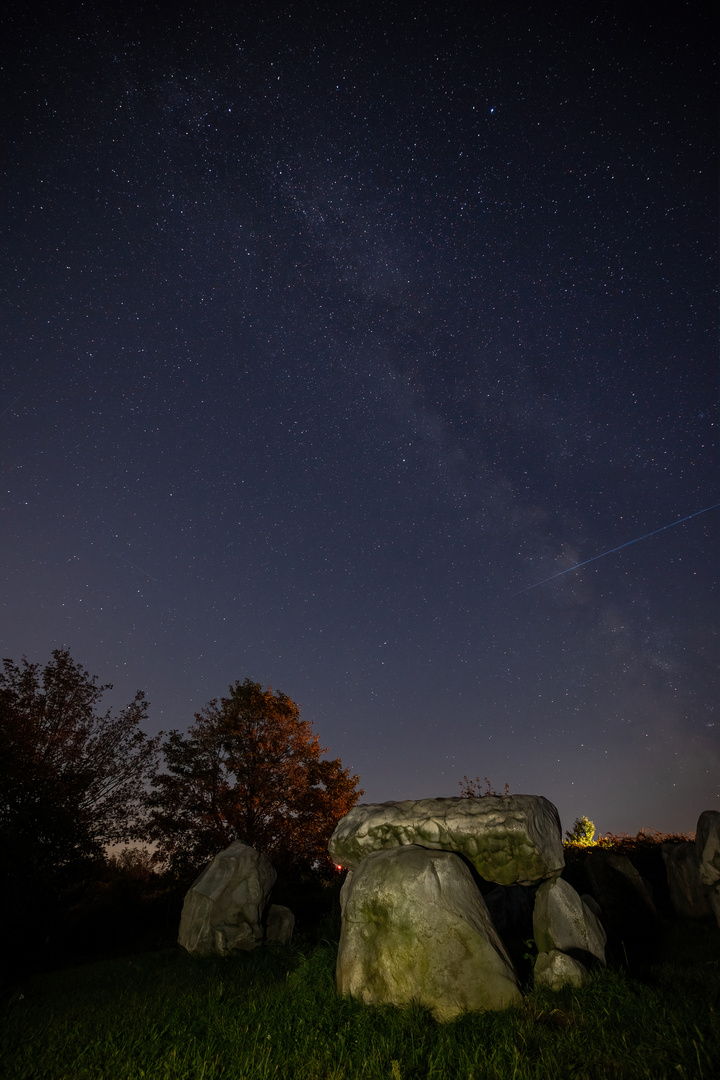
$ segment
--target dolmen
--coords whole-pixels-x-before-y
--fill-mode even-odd
[[[281,905],[267,905],[277,877],[276,872],[267,858],[249,845],[236,841],[213,859],[192,885],[185,897],[181,917],[178,941],[193,956],[226,956],[235,952],[251,951],[266,941],[275,941],[282,944],[289,942],[294,924],[293,912]]]
[[[560,820],[555,806],[542,796],[516,795],[433,799],[356,805],[338,824],[327,846],[335,864],[349,870],[341,892],[342,924],[336,968],[337,991],[368,1004],[406,1005],[414,1001],[428,1007],[439,1021],[449,1021],[464,1011],[502,1010],[523,1002],[517,974],[494,924],[475,877],[502,886],[538,886],[533,915],[534,934],[540,950],[535,967],[535,982],[556,989],[581,985],[589,977],[587,961],[604,963],[605,934],[594,910],[560,877],[564,864]]]

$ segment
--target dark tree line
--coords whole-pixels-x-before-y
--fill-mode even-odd
[[[290,698],[247,680],[230,687],[228,697],[212,701],[196,715],[187,735],[175,730],[150,738],[142,728],[149,711],[142,691],[118,715],[100,710],[101,697],[111,686],[101,686],[64,650],[56,650],[47,666],[5,659],[0,677],[0,835],[5,861],[21,892],[41,882],[58,886],[94,861],[103,859],[108,845],[124,841],[154,842],[156,865],[184,879],[236,838],[262,850],[273,862],[301,869],[328,867],[327,841],[336,823],[359,799],[358,779],[336,759],[325,759],[318,738]],[[166,769],[158,768],[162,753]]]
[[[141,691],[119,715],[99,711],[99,703],[108,686],[101,686],[64,650],[56,650],[44,669],[23,659],[20,665],[5,659],[0,677],[0,842],[12,873],[29,879],[45,875],[61,877],[70,869],[103,856],[106,845],[141,838],[147,817],[144,781],[156,770],[160,737],[149,738],[140,726],[147,716],[147,703]]]

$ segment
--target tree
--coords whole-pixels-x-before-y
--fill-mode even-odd
[[[143,837],[147,779],[156,768],[160,736],[150,739],[140,726],[147,716],[147,703],[142,692],[118,715],[97,712],[99,701],[112,684],[101,686],[63,649],[53,651],[51,660],[44,668],[23,658],[20,665],[6,658],[0,676],[0,830],[4,864],[21,878],[59,874],[102,856],[106,844]]]
[[[582,816],[574,821],[572,830],[566,830],[567,843],[583,846],[594,846],[595,825],[586,816]]]
[[[331,866],[326,844],[338,820],[348,812],[364,792],[357,789],[358,777],[342,767],[340,759],[323,759],[319,741],[308,722],[301,720],[298,706],[288,697],[247,679],[230,687],[228,698],[215,699],[196,715],[188,735],[171,730],[163,747],[167,771],[154,777],[152,836],[157,842],[159,855],[177,873],[185,877],[237,838],[263,852],[272,861],[288,867],[306,868]]]

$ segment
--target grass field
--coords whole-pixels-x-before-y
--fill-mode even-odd
[[[618,969],[600,970],[581,991],[530,991],[521,1011],[467,1015],[448,1025],[437,1024],[424,1009],[367,1008],[335,995],[333,977],[336,947],[334,941],[301,939],[286,948],[274,946],[226,960],[198,961],[173,948],[35,976],[15,988],[6,999],[0,1043],[0,1075],[10,1080],[95,1078],[145,1080],[287,1078],[291,1080],[375,1080],[559,1078],[698,1078],[714,1080],[720,1075],[720,932],[715,925],[667,922],[656,962],[641,983]]]

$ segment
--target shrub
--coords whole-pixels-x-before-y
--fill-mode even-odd
[[[594,845],[594,838],[596,830],[593,822],[585,816],[576,819],[571,830],[566,831],[567,843],[579,845],[585,847]]]

